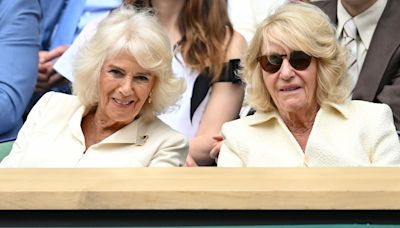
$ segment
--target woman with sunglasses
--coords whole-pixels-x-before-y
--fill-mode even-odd
[[[384,104],[377,104],[361,101],[351,101],[349,97],[350,93],[346,69],[345,52],[336,41],[335,32],[327,17],[321,10],[307,3],[287,3],[260,24],[245,56],[243,73],[247,85],[249,103],[258,110],[254,115],[224,124],[222,130],[224,139],[218,160],[218,166],[276,167],[355,166],[400,166],[400,144],[396,133],[390,108]]]

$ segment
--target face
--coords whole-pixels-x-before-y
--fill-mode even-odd
[[[357,6],[370,6],[374,4],[377,0],[341,0],[342,4],[346,5]]]
[[[109,121],[117,124],[126,125],[133,121],[140,113],[145,103],[146,103],[155,81],[155,76],[140,66],[132,56],[125,54],[120,54],[105,61],[104,65],[102,66],[99,84],[100,90],[100,99],[96,114],[100,114],[101,119]]]
[[[304,63],[304,58],[308,58],[300,53],[296,53],[292,50],[288,50],[276,45],[271,45],[267,48],[263,47],[262,55],[270,56],[271,61],[278,64],[281,56],[282,59],[281,66],[276,68],[270,72],[262,71],[264,83],[274,102],[277,108],[280,113],[291,113],[303,110],[313,109],[318,106],[316,101],[317,75],[317,64],[315,58],[311,57],[311,61],[307,68]],[[271,57],[275,56],[275,60],[276,61]],[[288,62],[290,58],[292,61]]]
[[[354,17],[363,12],[372,6],[377,0],[341,0],[341,2],[344,7],[349,14]]]

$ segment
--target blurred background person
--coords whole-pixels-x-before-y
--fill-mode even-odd
[[[202,165],[214,165],[214,159],[209,155],[215,141],[212,137],[218,134],[223,123],[238,118],[243,100],[244,90],[240,77],[237,73],[241,56],[246,46],[246,40],[234,30],[228,18],[226,0],[154,0],[150,1],[125,1],[125,4],[130,4],[142,8],[151,6],[158,17],[162,26],[167,33],[174,51],[173,70],[177,77],[184,78],[187,84],[187,88],[177,106],[158,117],[176,130],[184,134],[190,141],[189,154],[187,162],[187,166]],[[72,67],[75,55],[87,41],[96,29],[96,25],[88,25],[72,46],[55,64],[55,69],[73,82],[74,78]]]
[[[332,0],[315,2],[314,4],[318,6],[329,16],[331,20],[337,27],[336,32],[336,36],[349,51],[349,66],[350,76],[352,80],[352,98],[355,99],[388,104],[392,109],[395,123],[398,134],[400,135],[400,45],[400,34],[397,30],[400,19],[400,15],[398,11],[400,8],[400,1],[394,0]]]
[[[184,81],[173,77],[171,68],[172,54],[169,41],[155,17],[146,12],[137,12],[132,9],[121,8],[102,21],[97,32],[93,38],[79,55],[75,66],[76,78],[73,89],[76,96],[52,92],[43,96],[31,111],[14,144],[11,152],[1,163],[1,167],[111,167],[180,166],[184,164],[188,151],[188,143],[184,136],[173,130],[155,116],[171,105],[175,103],[184,89]]]
[[[27,1],[19,0],[13,1],[0,1],[0,97],[0,142],[14,140],[19,130],[23,123],[22,117],[25,109],[32,95],[36,80],[35,76],[38,70],[39,32],[41,14],[40,5],[37,0]]]
[[[256,30],[258,24],[260,23],[277,8],[288,0],[267,0],[269,1],[261,0],[252,0],[248,1],[238,0],[228,0],[228,9],[229,17],[233,25],[234,29],[244,36],[247,42],[249,44]]]
[[[336,40],[335,30],[331,25],[328,17],[317,7],[304,3],[291,3],[283,6],[260,24],[244,58],[244,77],[249,89],[249,103],[258,110],[254,115],[224,124],[222,131],[224,139],[218,161],[218,166],[246,166],[261,167],[282,166],[286,167],[345,166],[400,166],[400,143],[396,133],[391,110],[388,105],[348,99],[350,92],[350,84],[346,64],[345,51]]]

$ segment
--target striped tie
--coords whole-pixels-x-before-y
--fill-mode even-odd
[[[354,19],[349,19],[349,20],[345,22],[344,26],[343,37],[343,46],[347,49],[349,53],[348,60],[348,69],[349,75],[351,78],[352,87],[350,88],[354,88],[356,83],[358,79],[359,71],[357,63],[357,28],[353,20]]]

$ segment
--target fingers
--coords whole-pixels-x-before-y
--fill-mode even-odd
[[[39,64],[43,64],[47,62],[51,61],[58,57],[59,57],[67,50],[69,46],[65,45],[61,45],[63,46],[59,46],[50,51],[40,51],[39,54]]]
[[[59,74],[56,72],[54,70],[52,74],[38,74],[38,78],[35,89],[35,92],[44,92],[50,90],[50,88],[68,83],[68,80],[63,77]]]
[[[38,68],[38,72],[41,73],[46,74],[50,74],[50,73],[53,69],[53,67],[54,63],[50,61],[49,62],[39,63]]]
[[[54,57],[58,57],[62,55],[68,48],[70,46],[66,45],[62,45],[60,46],[59,46],[52,50],[51,53],[52,53]]]
[[[49,51],[40,51],[39,54],[39,65],[42,64],[44,64],[52,60],[53,58],[52,56],[54,55]]]
[[[47,70],[43,71],[45,72],[40,72],[39,70],[37,81],[35,87],[35,92],[44,92],[48,90],[48,83],[50,75],[48,73],[47,75]]]
[[[223,138],[224,137],[220,134],[218,135],[216,135],[212,137],[212,138],[217,141],[215,142],[214,143],[209,155],[212,159],[216,159],[218,157],[220,150]]]
[[[219,154],[222,143],[222,141],[218,141],[214,143],[213,147],[210,152],[209,156],[213,159],[217,158]]]
[[[37,82],[35,88],[35,92],[44,92],[55,86],[63,84],[69,82],[56,72],[53,68],[54,63],[53,60],[61,55],[68,49],[69,45],[63,45],[57,47],[50,51],[40,51],[38,56],[39,60],[38,71],[38,77]]]
[[[212,138],[217,141],[222,141],[223,140],[223,136],[221,135],[215,135],[217,136],[213,136]]]
[[[40,51],[39,54],[39,59],[38,72],[44,74],[50,74],[50,71],[52,70],[54,63],[50,60],[54,60],[53,59],[51,52],[47,51]]]
[[[190,154],[189,153],[186,159],[185,166],[188,167],[196,167],[198,166]]]
[[[47,82],[49,79],[49,75],[45,73],[39,73],[38,76],[37,82]]]

